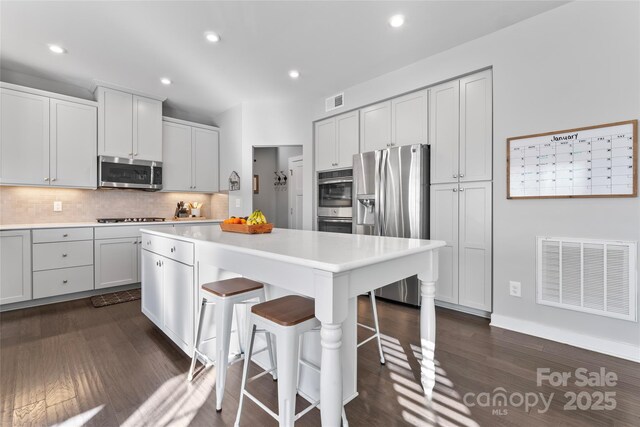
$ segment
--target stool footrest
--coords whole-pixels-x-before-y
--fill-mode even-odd
[[[272,411],[265,405],[259,400],[247,391],[242,389],[242,393],[249,398],[266,412],[278,422],[279,418],[277,414]]]
[[[372,327],[361,323],[357,323],[358,326],[361,327],[362,327],[371,331],[376,332],[376,329]]]
[[[299,363],[310,368],[311,369],[319,373],[320,371],[320,367],[300,357],[299,359]]]
[[[271,369],[264,371],[250,378],[248,378],[246,382],[247,384],[261,377],[271,373],[275,371],[277,369],[275,368],[271,368]]]
[[[361,342],[357,344],[357,347],[361,347],[363,345],[376,338],[377,336],[377,334],[373,334],[375,335],[372,335]]]

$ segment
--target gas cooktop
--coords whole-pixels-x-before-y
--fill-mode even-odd
[[[123,223],[140,222],[162,222],[166,220],[164,218],[156,217],[131,217],[127,218],[98,218],[97,221],[99,223],[118,223],[125,222]]]

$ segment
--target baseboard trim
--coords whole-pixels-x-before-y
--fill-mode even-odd
[[[452,310],[485,318],[490,319],[491,317],[491,313],[486,311],[460,305],[442,301],[435,300],[435,306],[444,308]]]
[[[8,304],[0,306],[0,312],[2,312],[39,306],[69,301],[115,292],[139,288],[141,287],[141,283],[135,283],[133,284],[125,285],[108,288],[94,289],[87,291],[56,296]]]
[[[628,360],[640,363],[640,347],[629,344],[604,339],[569,331],[565,329],[540,324],[494,313],[491,317],[491,326],[509,330],[550,340],[593,351]]]

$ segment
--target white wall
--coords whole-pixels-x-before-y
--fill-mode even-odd
[[[535,237],[540,235],[611,239],[640,240],[640,202],[638,198],[614,199],[506,200],[506,141],[507,137],[640,118],[640,2],[573,2],[497,32],[345,90],[346,110],[364,105],[487,67],[493,67],[494,89],[494,261],[494,321],[504,326],[535,333],[535,329],[555,331],[555,339],[607,351],[640,360],[640,328],[638,323],[613,319],[535,304]],[[509,297],[508,280],[522,281],[522,298]],[[323,97],[314,103],[314,120],[326,116]],[[526,325],[533,326],[534,331],[528,330]]]

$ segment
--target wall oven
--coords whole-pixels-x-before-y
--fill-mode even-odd
[[[336,232],[343,233],[352,233],[352,206],[353,176],[352,169],[346,169],[342,170],[320,172],[318,175],[318,196],[317,227],[318,231]]]
[[[162,162],[141,160],[119,157],[99,156],[98,163],[98,187],[103,188],[114,188],[137,189],[152,191],[157,191],[162,189]]]

